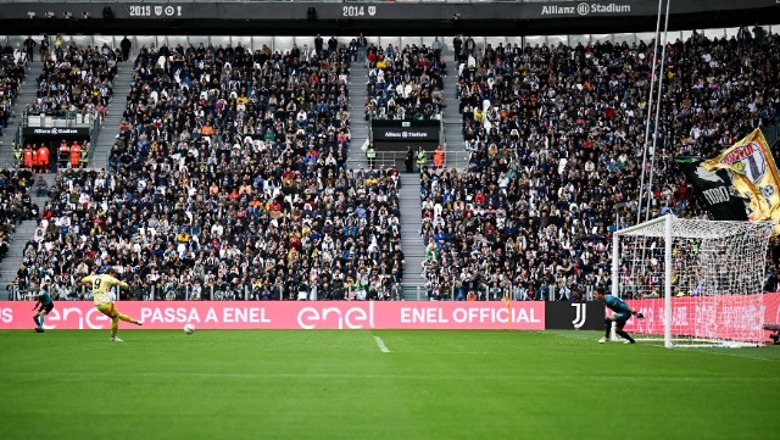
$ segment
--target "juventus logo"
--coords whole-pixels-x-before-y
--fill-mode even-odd
[[[373,17],[376,13],[376,6],[368,6],[368,14]]]
[[[572,322],[575,329],[579,329],[585,324],[586,320],[586,303],[572,303],[571,306],[575,308],[576,311],[575,318]]]

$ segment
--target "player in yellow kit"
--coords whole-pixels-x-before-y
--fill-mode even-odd
[[[119,312],[111,299],[109,291],[114,286],[120,286],[121,289],[128,289],[130,285],[115,278],[116,272],[109,268],[102,274],[89,275],[80,281],[84,284],[91,284],[95,306],[98,310],[112,319],[111,332],[111,341],[116,342],[122,342],[122,340],[116,336],[118,329],[118,321],[120,320],[141,326],[143,323],[133,318]]]

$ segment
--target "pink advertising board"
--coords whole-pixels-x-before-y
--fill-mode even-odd
[[[757,322],[749,317],[754,316],[755,305],[750,297],[740,295],[709,297],[672,297],[673,305],[672,320],[674,327],[684,334],[701,336],[699,330],[705,327],[703,323],[710,322],[706,315],[718,311],[726,313],[734,318],[720,324],[714,329],[710,326],[706,326],[707,332],[712,332],[707,336],[730,339],[740,339],[739,335],[744,335],[746,330],[752,329],[764,323],[780,323],[780,293],[768,293],[763,295],[763,321]],[[645,334],[664,334],[664,299],[643,299],[626,301],[632,308],[639,309],[646,316],[645,320],[631,319],[625,327],[626,331]],[[768,340],[768,331],[766,335]]]
[[[214,302],[116,302],[118,309],[123,313],[144,321],[144,329],[181,329],[185,323],[192,323],[199,329],[495,329],[540,330],[545,328],[545,302],[512,302],[510,308],[503,302],[256,302],[236,301]],[[59,302],[46,320],[46,329],[108,329],[111,321],[93,307],[91,302]],[[33,327],[31,302],[0,302],[0,329],[29,329]]]

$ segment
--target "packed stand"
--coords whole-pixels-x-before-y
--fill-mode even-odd
[[[4,168],[0,170],[0,262],[8,252],[10,239],[18,224],[25,220],[36,218],[39,214],[39,208],[33,201],[30,192],[34,185],[34,179],[30,172]]]
[[[57,175],[39,229],[24,255],[27,271],[53,276],[56,296],[75,299],[84,297],[76,281],[88,271],[84,259],[92,259],[99,270],[111,265],[130,283],[129,299],[388,299],[399,290],[404,261],[400,249],[397,189],[398,176],[396,170],[354,171],[345,167],[350,134],[347,107],[348,51],[344,48],[313,53],[295,48],[284,54],[264,48],[253,53],[241,47],[201,47],[142,48],[135,64],[135,78],[119,135],[110,157],[110,170],[67,170]]]
[[[44,60],[43,71],[37,79],[38,89],[36,99],[30,111],[35,114],[44,114],[57,117],[72,117],[78,114],[85,115],[93,115],[102,119],[113,93],[112,82],[117,72],[117,61],[122,56],[105,44],[101,47],[93,46],[81,48],[74,44],[67,45],[61,43],[56,45]]]
[[[596,43],[585,46],[488,46],[473,59],[461,65],[458,89],[465,147],[471,154],[466,172],[424,171],[421,186],[423,224],[422,235],[428,246],[425,274],[431,297],[479,298],[500,299],[507,293],[515,299],[545,299],[574,300],[587,295],[598,284],[608,284],[610,269],[608,250],[619,213],[625,226],[634,221],[641,178],[642,153],[653,50],[653,45]],[[757,127],[774,122],[780,108],[780,93],[777,82],[780,59],[780,41],[776,35],[747,38],[743,32],[740,38],[709,40],[697,33],[687,42],[676,41],[667,48],[667,68],[664,74],[664,94],[649,216],[672,212],[679,216],[707,217],[672,160],[677,155],[712,157]]]
[[[19,86],[23,80],[25,73],[25,67],[23,63],[16,60],[13,48],[7,42],[0,52],[0,136],[2,136],[7,128],[18,93]]]
[[[371,43],[366,50],[366,63],[368,67],[367,98],[364,113],[365,119],[434,119],[441,113],[443,106],[443,77],[446,71],[446,65],[441,56],[441,44],[437,37],[432,47],[413,44],[401,48],[390,43],[383,49]]]

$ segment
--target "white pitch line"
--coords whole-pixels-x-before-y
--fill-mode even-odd
[[[430,374],[364,374],[342,373],[314,373],[310,372],[292,373],[274,373],[268,372],[256,373],[194,372],[187,371],[183,372],[124,372],[121,377],[154,378],[182,377],[205,378],[232,378],[243,379],[273,378],[344,379],[408,379],[430,381],[507,381],[507,375],[475,375],[471,376]],[[735,383],[766,383],[775,384],[780,382],[780,377],[720,376],[705,377],[695,376],[657,376],[603,375],[573,375],[552,377],[548,375],[524,375],[522,381],[544,382],[555,381],[574,381],[579,380],[612,382],[616,379],[643,382],[658,382],[721,383],[726,382]],[[19,376],[30,377],[53,378],[74,377],[79,378],[84,376],[97,377],[116,378],[116,373],[112,371],[104,372],[14,371],[0,371],[0,377]]]
[[[390,351],[385,344],[382,339],[378,336],[374,336],[374,338],[381,352],[385,353],[389,353]]]

